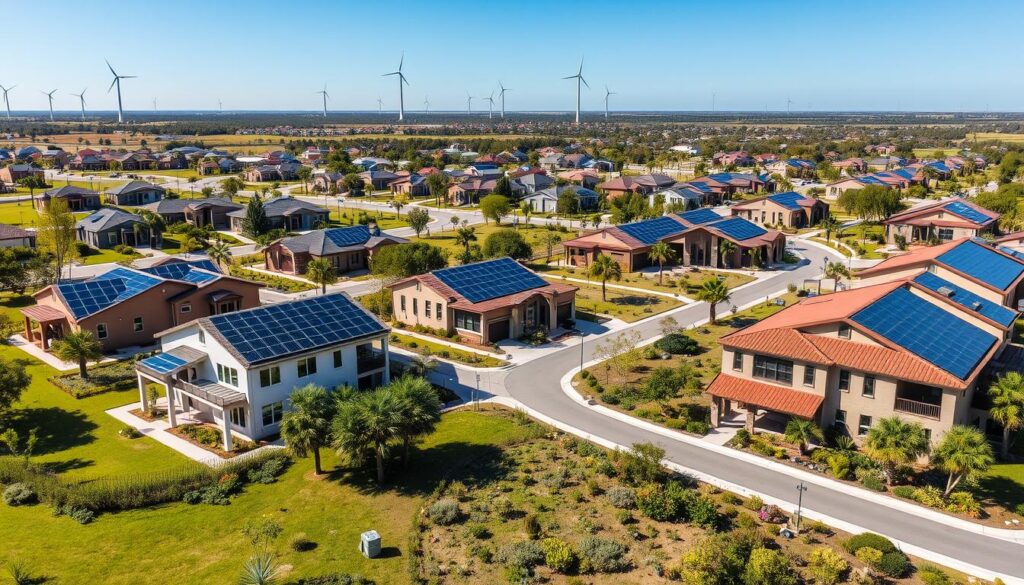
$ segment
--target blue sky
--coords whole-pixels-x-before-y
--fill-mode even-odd
[[[406,109],[419,110],[428,95],[432,110],[464,110],[467,91],[482,98],[495,90],[499,79],[512,89],[505,98],[508,110],[569,110],[574,108],[575,84],[560,78],[574,73],[585,54],[584,75],[592,88],[583,93],[584,110],[602,109],[605,83],[614,91],[612,110],[707,110],[715,93],[718,110],[785,110],[787,96],[793,100],[792,110],[1024,110],[1024,75],[1017,30],[1024,17],[1024,2],[974,2],[688,1],[493,2],[444,1],[302,2],[220,2],[177,0],[173,2],[59,2],[38,26],[13,27],[4,32],[8,56],[0,70],[0,84],[19,86],[10,94],[13,110],[45,109],[46,97],[39,92],[56,88],[55,110],[77,109],[77,94],[84,87],[89,108],[111,110],[117,106],[103,58],[107,56],[119,72],[141,76],[123,83],[126,110],[150,110],[154,96],[160,109],[216,109],[219,98],[227,109],[314,110],[320,107],[318,91],[326,82],[332,110],[375,109],[378,95],[383,96],[385,109],[397,109],[397,82],[380,74],[393,70],[405,49]],[[474,100],[474,110],[487,107],[481,100]]]

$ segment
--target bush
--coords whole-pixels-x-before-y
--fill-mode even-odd
[[[684,503],[687,516],[690,522],[705,528],[711,528],[717,525],[719,521],[719,516],[717,508],[713,501],[709,497],[698,494],[689,489],[686,493],[689,497],[684,498]]]
[[[891,493],[896,496],[907,499],[914,499],[914,492],[916,491],[914,487],[905,485],[896,486],[891,489]]]
[[[759,512],[764,505],[763,501],[758,495],[752,496],[743,503],[744,507],[750,510]]]
[[[686,424],[685,428],[687,432],[699,435],[706,435],[710,430],[710,425],[703,421],[690,420]]]
[[[658,340],[654,343],[654,347],[662,351],[675,355],[696,355],[699,351],[699,346],[697,342],[684,334],[676,332],[677,333],[671,333]]]
[[[914,489],[912,498],[920,504],[931,507],[942,507],[944,503],[941,490],[933,486],[924,486],[926,487]]]
[[[6,504],[10,506],[19,506],[32,504],[37,501],[37,495],[31,485],[24,483],[15,483],[8,486],[3,492],[3,499]]]
[[[576,570],[578,559],[575,552],[569,544],[562,540],[557,538],[546,538],[542,544],[545,556],[545,565],[556,573],[569,574]]]
[[[901,578],[908,573],[910,566],[910,562],[906,555],[900,551],[894,550],[883,554],[881,558],[873,568],[886,575],[893,578]]]
[[[539,518],[534,514],[529,514],[524,517],[524,525],[526,533],[531,540],[535,540],[540,536],[542,529]]]
[[[59,506],[54,509],[54,515],[58,516],[63,515],[68,516],[80,524],[84,525],[92,522],[95,518],[95,513],[90,509],[80,506],[65,504]]]
[[[949,512],[963,514],[973,518],[977,518],[981,516],[981,506],[970,492],[958,491],[950,494],[944,510]]]
[[[918,568],[918,577],[927,585],[953,585],[953,581],[950,576],[934,565],[926,564]]]
[[[672,496],[666,488],[659,484],[651,483],[640,488],[636,493],[636,506],[647,517],[657,521],[674,521],[681,515],[681,502]]]
[[[884,481],[876,475],[872,474],[873,475],[866,475],[862,480],[862,485],[866,488],[875,491],[881,492],[886,490]]]
[[[483,524],[472,524],[466,528],[467,535],[475,539],[481,540],[489,538],[491,534],[490,530]]]
[[[625,555],[629,551],[626,546],[613,540],[591,536],[583,538],[579,543],[578,548],[580,560],[580,567],[583,572],[590,573],[610,573],[623,571],[629,568],[629,562]]]
[[[808,558],[808,570],[818,585],[835,585],[841,581],[843,576],[849,568],[849,564],[835,551],[831,547],[824,546],[813,549]]]
[[[428,518],[437,525],[446,526],[456,524],[462,517],[462,512],[457,502],[452,499],[441,499],[430,506],[427,511]]]
[[[608,489],[605,494],[611,504],[615,507],[621,509],[632,509],[636,507],[636,495],[633,489],[622,486],[613,486]]]
[[[882,558],[883,554],[882,552],[871,547],[861,547],[856,553],[856,558],[862,562],[869,566],[874,567],[879,563]]]
[[[838,479],[845,479],[850,476],[851,463],[849,457],[841,453],[837,453],[830,456],[827,461],[832,475]]]
[[[745,429],[738,429],[731,441],[731,443],[734,447],[745,448],[749,446],[751,441],[751,434]]]
[[[545,562],[545,554],[543,548],[537,543],[533,541],[521,541],[506,545],[500,548],[494,556],[495,560],[507,567],[514,567],[526,569],[530,569]]]
[[[765,548],[755,548],[750,554],[743,577],[744,582],[753,585],[796,585],[797,579],[787,559],[781,552]]]
[[[880,551],[886,553],[897,550],[895,545],[888,539],[880,535],[866,532],[851,537],[845,540],[842,544],[843,548],[851,554],[855,554],[860,548],[869,547]]]
[[[293,585],[374,585],[374,582],[359,575],[352,575],[345,573],[334,573],[315,577],[301,578],[297,581],[293,582]]]

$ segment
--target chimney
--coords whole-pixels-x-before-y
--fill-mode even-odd
[[[367,223],[367,227],[371,236],[375,237],[380,235],[380,230],[376,222],[372,219]]]

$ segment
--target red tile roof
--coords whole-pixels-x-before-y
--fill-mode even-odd
[[[714,396],[753,405],[769,410],[809,419],[814,417],[820,408],[824,397],[813,393],[790,389],[748,379],[735,377],[724,373],[718,375],[707,389],[708,393]]]

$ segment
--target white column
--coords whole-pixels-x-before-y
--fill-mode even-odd
[[[232,440],[228,412],[226,408],[222,408],[222,420],[223,442],[223,447],[225,451],[230,452],[232,449]]]
[[[169,425],[173,428],[177,426],[176,415],[175,393],[169,378],[164,378],[164,384],[166,389],[168,408],[168,417]]]
[[[381,345],[384,356],[384,371],[382,375],[383,384],[388,384],[390,381],[390,359],[388,345],[389,345],[388,338],[386,337],[381,339]]]
[[[146,379],[139,373],[137,373],[137,381],[142,411],[145,412],[149,410],[148,398],[146,390]]]

